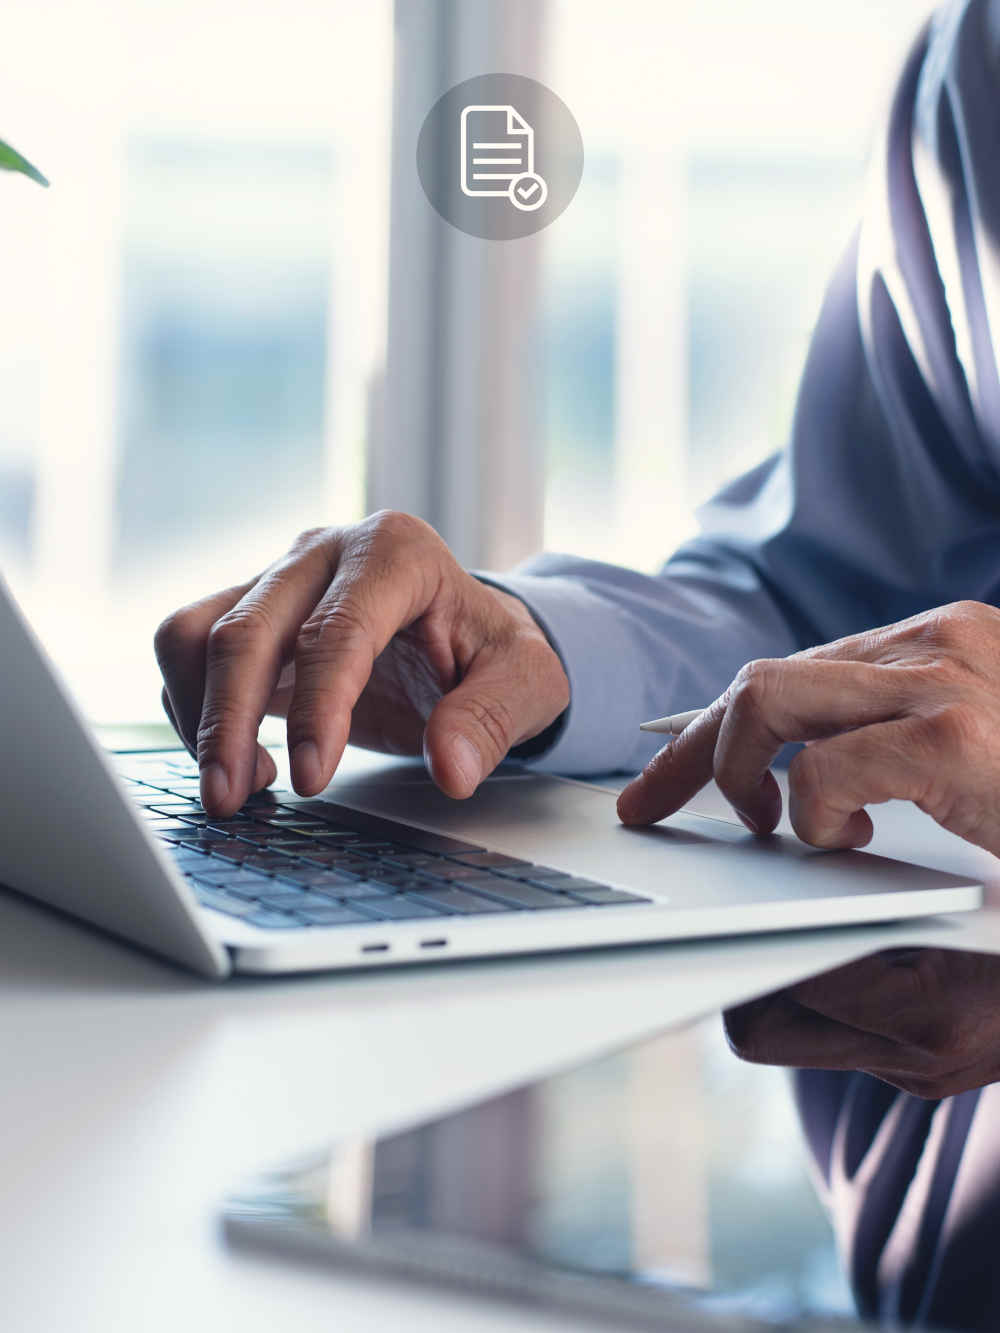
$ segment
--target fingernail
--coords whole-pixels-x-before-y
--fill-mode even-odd
[[[313,741],[306,740],[296,745],[291,754],[292,779],[296,789],[307,789],[311,794],[321,786],[323,777],[321,770],[320,759],[317,746]]]
[[[749,817],[738,811],[736,811],[741,821],[750,832],[755,835],[759,835],[760,830],[758,825]]]
[[[202,801],[207,808],[216,808],[224,806],[229,797],[230,785],[227,773],[219,763],[211,763],[202,770],[200,776]]]
[[[453,741],[451,749],[453,762],[465,784],[472,789],[478,786],[482,772],[481,762],[477,751],[470,741],[463,736],[459,736]]]

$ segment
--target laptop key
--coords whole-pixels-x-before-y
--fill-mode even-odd
[[[507,904],[487,899],[463,890],[449,887],[440,890],[430,889],[406,894],[407,901],[425,903],[447,914],[470,915],[501,912],[511,910]]]
[[[212,855],[234,865],[243,863],[258,854],[255,848],[247,844],[231,840],[226,842],[213,845],[211,849]]]
[[[304,850],[307,845],[302,835],[291,834],[286,831],[270,831],[264,830],[263,832],[243,833],[238,836],[263,848],[279,850]]]
[[[272,890],[260,896],[259,903],[268,910],[293,910],[308,897],[304,889],[297,891],[291,886],[284,886],[283,892],[276,886],[272,886]]]
[[[304,924],[292,915],[267,909],[263,909],[243,918],[250,924],[267,929],[302,929]]]
[[[476,888],[480,885],[500,884],[514,881],[505,881],[501,876],[485,870],[481,871],[476,871],[466,867],[462,869],[462,874],[441,876],[436,868],[423,868],[419,873],[441,883],[449,883],[459,887]]]
[[[573,896],[583,903],[596,906],[607,905],[619,905],[650,904],[653,900],[649,898],[604,886],[595,888],[574,891]]]
[[[343,890],[351,890],[359,881],[352,875],[345,875],[340,872],[317,868],[317,872],[309,882],[309,886],[312,891],[321,891],[331,894],[338,895]]]
[[[538,866],[533,866],[526,870],[517,872],[518,878],[522,878],[536,884],[558,884],[572,877],[568,873],[550,867]]]
[[[322,878],[325,872],[322,868],[309,866],[305,864],[290,863],[286,866],[274,869],[275,878],[284,883],[306,885]]]
[[[266,874],[275,875],[295,862],[276,853],[268,853],[256,851],[241,863],[246,866]]]
[[[373,899],[365,899],[364,908],[381,919],[392,920],[410,920],[440,917],[442,913],[428,904],[402,895],[389,895]]]
[[[431,876],[439,882],[456,881],[475,878],[478,873],[468,866],[440,859],[435,864],[419,868],[419,873]]]
[[[367,878],[371,881],[385,886],[389,888],[398,888],[421,882],[412,872],[406,869],[389,867],[382,864],[377,864],[369,868]]]
[[[448,859],[460,864],[475,868],[481,867],[515,869],[523,869],[527,870],[533,868],[531,862],[521,859],[494,852],[462,854]]]
[[[259,910],[256,905],[196,881],[192,881],[196,897],[200,905],[214,909],[235,917],[247,918]]]
[[[429,853],[396,851],[390,849],[379,857],[381,864],[395,868],[407,870],[429,868],[442,863],[442,858]]]
[[[450,854],[488,850],[475,844],[421,830],[386,819],[323,800],[309,799],[301,801],[283,801],[285,808],[306,811],[334,824],[366,833],[411,849]]]
[[[236,817],[228,820],[220,820],[212,819],[204,826],[210,831],[221,832],[234,837],[246,834],[252,834],[260,827],[252,821]]]
[[[478,892],[496,897],[511,906],[535,910],[558,909],[578,907],[579,903],[567,896],[530,884],[509,880],[498,879],[494,886],[476,885]]]
[[[551,881],[552,887],[557,889],[561,893],[566,893],[594,889],[607,889],[611,887],[600,881],[596,881],[585,877],[570,876],[556,881]],[[530,879],[530,875],[524,878]]]
[[[228,867],[222,862],[218,862],[216,866],[195,869],[191,873],[202,880],[230,890],[242,897],[256,897],[275,889],[275,880],[268,876],[238,867]]]
[[[349,857],[342,851],[334,850],[324,846],[306,845],[298,852],[298,856],[312,864],[333,867],[346,861],[348,865],[358,863],[358,859]]]
[[[169,837],[176,834],[178,838],[170,840],[178,840],[182,837],[190,837],[192,833],[191,825],[182,821],[164,818],[156,821],[151,821],[147,826],[150,830],[158,835]]]
[[[363,880],[347,882],[334,885],[325,884],[321,881],[314,882],[310,887],[310,891],[320,893],[333,899],[350,901],[391,896],[393,891],[385,886]]]
[[[211,848],[227,841],[227,835],[220,833],[203,830],[193,830],[189,827],[186,834],[175,839],[180,845],[192,848]]]
[[[319,906],[296,910],[297,915],[310,925],[319,926],[330,926],[354,924],[371,924],[372,916],[366,913],[355,911],[346,907],[338,907],[332,904],[327,904]]]

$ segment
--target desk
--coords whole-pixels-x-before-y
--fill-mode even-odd
[[[174,1333],[185,1328],[255,1333],[370,1330],[445,1333],[574,1328],[572,1320],[517,1312],[439,1293],[231,1254],[219,1240],[215,1209],[225,1189],[259,1166],[336,1136],[421,1116],[452,1101],[476,1097],[891,944],[916,940],[1000,952],[1000,910],[925,923],[483,963],[278,981],[203,983],[12,895],[0,894],[0,1044],[4,1077],[0,1105],[2,1326],[6,1333]],[[980,878],[998,874],[996,860],[954,839],[909,807],[889,806],[878,812],[875,850]],[[693,807],[704,813],[720,813],[721,797],[709,789]]]

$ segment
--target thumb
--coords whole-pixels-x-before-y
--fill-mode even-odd
[[[483,779],[504,759],[511,747],[543,730],[562,710],[564,702],[547,701],[532,654],[520,661],[506,653],[472,668],[460,684],[441,699],[428,720],[424,733],[424,758],[433,779],[445,794],[461,800],[472,795]]]

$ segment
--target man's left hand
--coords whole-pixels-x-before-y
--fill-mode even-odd
[[[734,1053],[747,1062],[787,1067],[863,1071],[917,1097],[940,1099],[1000,1080],[1000,957],[934,948],[895,950],[870,957],[730,1010],[723,1016],[727,1038]]]
[[[650,824],[682,808],[713,776],[743,821],[754,833],[771,833],[780,819],[782,797],[769,765],[787,742],[805,743],[789,768],[789,815],[796,833],[806,842],[822,848],[862,847],[870,841],[874,830],[865,806],[894,799],[910,800],[947,830],[1000,855],[1000,610],[982,603],[960,602],[784,659],[753,661],[742,669],[730,687],[677,738],[668,743],[619,797],[618,812],[625,824]]]

